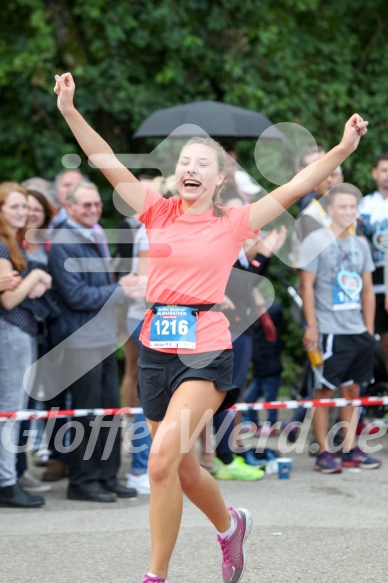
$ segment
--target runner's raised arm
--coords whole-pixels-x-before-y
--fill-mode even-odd
[[[349,119],[345,125],[343,136],[341,142],[313,164],[303,169],[289,182],[279,187],[256,202],[252,204],[250,214],[250,225],[253,230],[257,230],[267,224],[282,213],[286,209],[296,202],[299,198],[309,192],[325,179],[353,152],[357,149],[361,136],[366,135],[368,122],[363,120],[361,116],[356,113]]]
[[[75,90],[75,84],[71,73],[66,73],[60,76],[56,74],[54,92],[58,95],[57,103],[58,107],[83,151],[94,165],[99,168],[126,203],[138,212],[142,213],[146,193],[146,189],[137,179],[117,158],[108,144],[86,121],[75,107],[73,102]]]

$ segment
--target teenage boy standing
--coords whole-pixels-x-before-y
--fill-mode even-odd
[[[320,229],[310,234],[302,244],[299,266],[301,270],[301,288],[306,326],[303,342],[307,350],[322,349],[324,365],[314,369],[316,380],[315,398],[332,398],[333,392],[338,387],[342,398],[354,399],[359,397],[361,383],[369,382],[373,376],[374,326],[375,299],[372,283],[372,274],[374,267],[370,251],[364,239],[354,234],[353,224],[357,216],[357,188],[347,184],[340,184],[330,191],[327,211],[332,219],[330,228]],[[340,408],[340,419],[344,422],[342,463],[336,460],[327,441],[328,425],[328,408],[316,407],[313,418],[314,432],[319,448],[314,469],[326,473],[336,473],[341,471],[343,466],[354,466],[368,469],[379,468],[381,461],[370,457],[356,446],[355,433],[358,420],[353,405]]]

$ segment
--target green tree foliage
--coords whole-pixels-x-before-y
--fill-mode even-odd
[[[280,0],[184,0],[114,0],[15,0],[2,5],[2,34],[0,38],[0,85],[2,112],[0,123],[1,180],[12,179],[20,180],[36,175],[52,178],[61,167],[62,155],[79,151],[56,107],[56,100],[52,91],[54,74],[70,70],[77,82],[77,107],[118,152],[147,152],[151,146],[130,140],[132,134],[143,120],[156,109],[201,99],[217,100],[261,111],[275,122],[295,122],[307,128],[323,146],[330,147],[340,138],[344,121],[356,110],[371,122],[368,136],[344,167],[345,177],[365,192],[372,189],[370,170],[375,157],[388,149],[388,78],[386,71],[388,4],[383,0]],[[263,182],[254,164],[254,143],[238,144],[241,163]],[[112,195],[101,176],[98,180],[106,199]],[[84,160],[85,168],[93,180],[95,176]]]
[[[367,6],[360,0],[280,0],[274,3],[269,0],[218,0],[156,1],[150,0],[16,0],[6,3],[2,10],[2,35],[0,41],[0,83],[2,107],[1,127],[2,178],[12,177],[20,179],[32,174],[52,175],[61,165],[61,155],[77,149],[56,108],[52,89],[54,73],[72,70],[78,85],[77,104],[94,126],[121,152],[139,147],[130,143],[133,131],[154,109],[199,99],[214,99],[262,111],[275,122],[291,121],[303,125],[325,146],[331,145],[339,138],[344,119],[356,109],[371,121],[370,135],[346,167],[347,177],[365,190],[372,187],[369,177],[370,163],[379,152],[388,149],[386,96],[388,88],[385,61],[388,6],[383,0],[369,0]]]

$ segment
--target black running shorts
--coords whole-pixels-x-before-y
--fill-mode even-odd
[[[233,353],[231,349],[227,350],[193,354],[179,354],[166,353],[141,346],[138,364],[138,375],[137,392],[146,418],[153,421],[162,421],[164,417],[170,400],[173,394],[183,381],[198,379],[208,380],[213,382],[217,390],[225,392],[225,398],[217,413],[225,410],[236,403],[239,393],[239,388],[232,383],[233,361]]]
[[[324,357],[324,365],[316,370],[317,388],[324,387],[334,389],[342,385],[369,383],[373,377],[374,353],[376,340],[367,332],[363,332],[365,333],[352,335],[344,335],[322,334],[321,339],[322,350]]]

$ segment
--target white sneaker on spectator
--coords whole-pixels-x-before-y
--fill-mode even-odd
[[[137,475],[131,474],[129,473],[125,475],[127,479],[126,486],[129,488],[135,488],[139,495],[142,494],[150,494],[150,486],[148,473],[145,473]]]
[[[27,469],[22,476],[18,478],[18,483],[23,489],[29,493],[42,493],[50,491],[52,489],[50,485],[43,484],[41,481],[32,476]]]
[[[43,449],[34,450],[31,455],[35,465],[40,467],[47,466],[50,454],[50,452],[47,448],[43,448]]]

